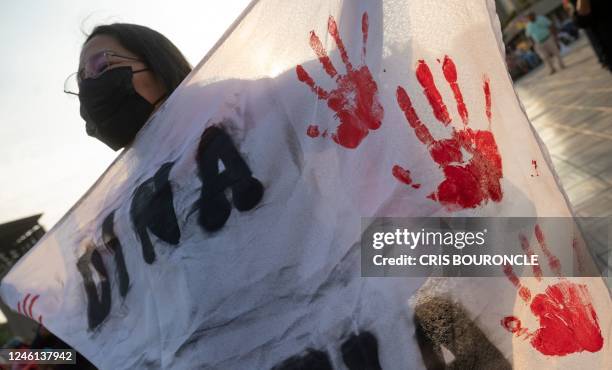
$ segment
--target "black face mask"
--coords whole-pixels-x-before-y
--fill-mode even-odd
[[[80,111],[81,116],[86,122],[87,135],[95,137],[116,151],[130,143],[145,123],[153,111],[156,103],[162,99],[165,95],[153,104],[150,103],[135,91],[132,80],[133,74],[147,70],[132,71],[131,67],[119,67],[106,71],[96,79],[86,79],[81,82],[79,89]]]

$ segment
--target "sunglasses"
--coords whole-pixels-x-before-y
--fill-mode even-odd
[[[142,60],[138,58],[118,54],[108,50],[104,50],[91,56],[78,71],[71,74],[66,78],[64,85],[64,92],[73,95],[79,95],[79,86],[81,82],[86,79],[94,79],[100,76],[114,65],[121,64],[126,62],[135,61],[142,62]]]

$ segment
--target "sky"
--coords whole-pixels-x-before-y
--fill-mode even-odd
[[[0,224],[42,212],[41,223],[49,230],[91,186],[118,154],[97,140],[86,135],[84,122],[79,115],[78,98],[63,93],[63,84],[66,77],[77,69],[80,48],[85,38],[84,32],[90,32],[96,25],[117,22],[125,22],[145,25],[162,33],[180,49],[192,65],[196,65],[246,7],[251,0],[198,1],[88,0],[2,0],[0,4],[0,44],[4,48],[0,62],[0,200]]]

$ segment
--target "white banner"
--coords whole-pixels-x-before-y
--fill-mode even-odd
[[[361,278],[359,262],[361,217],[402,216],[572,216],[547,156],[519,104],[504,63],[504,51],[493,1],[312,1],[255,0],[219,45],[193,71],[77,205],[2,280],[1,298],[16,310],[41,322],[102,369],[153,368],[266,369],[316,361],[324,368],[356,368],[368,358],[385,369],[412,369],[426,366],[414,333],[412,296],[426,280],[415,278]],[[508,270],[508,278],[457,279],[430,283],[459,299],[469,315],[506,360],[520,368],[598,368],[610,363],[610,298],[601,279],[519,279]],[[551,255],[573,246],[571,240],[547,245]]]

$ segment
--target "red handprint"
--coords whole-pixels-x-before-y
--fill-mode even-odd
[[[361,65],[355,69],[351,63],[346,50],[340,37],[335,19],[330,15],[328,22],[328,32],[336,42],[342,60],[346,67],[346,75],[339,74],[315,32],[311,30],[310,37],[310,46],[316,54],[326,73],[336,81],[337,88],[329,92],[317,85],[301,64],[296,67],[296,71],[298,79],[308,85],[320,100],[326,100],[328,105],[335,113],[340,122],[336,132],[332,134],[332,139],[341,146],[348,148],[356,148],[368,134],[370,130],[375,130],[380,127],[383,116],[383,108],[378,99],[378,88],[369,69],[365,63],[367,36],[368,38],[368,15],[364,12],[362,19],[363,44],[361,56]],[[311,125],[307,132],[310,137],[318,137],[318,127]]]
[[[562,356],[581,351],[598,352],[603,346],[603,339],[595,310],[591,302],[591,297],[586,285],[573,283],[561,277],[561,266],[559,261],[549,250],[543,233],[539,225],[535,225],[535,234],[539,245],[547,259],[549,267],[559,279],[558,283],[548,286],[543,293],[537,294],[532,300],[531,292],[526,286],[522,285],[510,265],[504,266],[504,272],[508,278],[517,288],[521,299],[527,304],[540,323],[540,328],[534,332],[522,327],[521,320],[513,316],[507,316],[501,322],[503,327],[518,337],[523,337],[530,340],[531,345],[542,354]],[[524,252],[530,256],[534,254],[528,240],[524,235],[520,234],[519,239]],[[541,281],[542,273],[540,266],[536,265],[532,268],[537,281]],[[576,251],[579,263],[577,268],[581,268],[579,251]],[[574,239],[573,247],[577,250],[577,241]]]
[[[490,130],[473,130],[468,127],[468,111],[464,103],[462,94],[457,82],[457,70],[452,58],[445,56],[442,66],[443,73],[455,98],[458,113],[462,120],[464,128],[460,130],[453,127],[451,138],[435,140],[429,130],[420,120],[405,89],[398,85],[396,94],[399,106],[405,114],[407,121],[414,130],[416,136],[428,149],[432,158],[444,172],[445,180],[428,197],[445,205],[450,208],[474,208],[491,200],[499,202],[503,197],[500,181],[502,177],[502,163],[495,139]],[[416,69],[416,76],[420,84],[437,120],[446,126],[451,122],[451,118],[434,81],[433,76],[427,64],[421,59]],[[491,111],[491,101],[489,81],[485,75],[483,86],[485,101],[485,113],[490,127]],[[468,159],[464,153],[469,154]]]
[[[32,312],[34,304],[38,300],[40,296],[36,295],[32,296],[31,294],[26,294],[22,302],[18,300],[17,307],[17,312],[31,319],[36,320]],[[39,316],[37,321],[42,325],[42,315]]]

